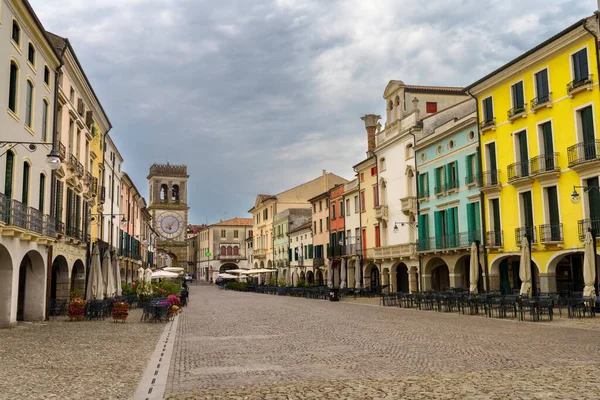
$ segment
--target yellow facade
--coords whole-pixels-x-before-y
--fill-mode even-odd
[[[600,176],[600,159],[577,161],[578,150],[572,147],[583,142],[582,110],[591,105],[594,124],[594,134],[597,141],[596,125],[598,120],[599,78],[595,39],[582,25],[593,31],[597,30],[596,17],[572,26],[553,38],[467,88],[468,92],[477,98],[480,127],[480,140],[483,175],[482,190],[485,198],[484,207],[491,289],[515,289],[519,286],[515,274],[502,269],[518,268],[520,240],[524,232],[533,232],[532,259],[538,269],[538,291],[553,292],[565,289],[578,290],[581,283],[578,258],[582,257],[581,221],[590,217],[589,201],[579,188],[583,201],[576,205],[570,201],[574,186],[586,185],[587,179]],[[588,70],[592,77],[591,82],[578,80],[575,91],[568,85],[576,79],[574,54],[586,48]],[[531,102],[538,97],[540,76],[535,74],[546,69],[550,96],[541,98],[542,104]],[[515,96],[513,86],[522,81],[525,112],[515,108]],[[533,228],[525,228],[528,208],[524,197],[531,193]],[[493,202],[498,198],[502,237],[496,233]],[[493,175],[491,143],[495,143],[498,178],[497,185]],[[492,98],[494,122],[486,113],[486,99]],[[543,130],[551,127],[552,142]],[[547,143],[552,143],[554,156],[549,155]],[[553,208],[550,203],[556,204],[550,197],[558,199],[558,205]],[[522,153],[528,155],[526,160],[521,158]],[[520,141],[524,131],[527,138]],[[558,225],[555,211],[558,207]],[[510,109],[514,114],[509,118]]]
[[[359,195],[361,210],[360,216],[361,232],[361,241],[363,249],[371,249],[377,247],[376,238],[377,234],[376,232],[379,228],[379,222],[376,217],[375,202],[375,193],[373,188],[377,186],[377,175],[376,158],[372,157],[367,159],[355,166],[359,182],[360,191]]]
[[[103,136],[104,134],[101,130],[98,123],[94,120],[91,128],[93,137],[90,143],[90,160],[92,160],[92,173],[94,180],[94,184],[92,189],[95,189],[95,200],[92,207],[92,215],[96,215],[102,213],[99,209],[99,192],[102,180],[102,175],[101,170],[103,167]],[[101,224],[92,224],[91,229],[91,239],[94,243],[100,236]]]

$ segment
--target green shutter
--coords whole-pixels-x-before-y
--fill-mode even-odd
[[[522,194],[523,198],[523,202],[525,219],[525,227],[529,228],[533,227],[533,216],[532,203],[531,192],[526,192]]]
[[[22,198],[22,203],[26,206],[28,206],[29,183],[30,173],[30,167],[28,163],[24,163],[23,170],[23,177]]]
[[[445,183],[444,191],[449,189],[452,188],[452,168],[451,164],[444,165]]]
[[[308,258],[311,259],[313,258],[313,246],[311,243],[308,247]]]
[[[444,213],[439,211],[435,211],[434,214],[435,231],[436,243],[436,248],[439,249],[443,248],[444,238]]]
[[[459,188],[460,186],[459,181],[458,183],[459,177],[458,161],[456,159],[454,162],[454,171],[453,184],[453,188]]]
[[[288,261],[292,261],[292,249],[290,248],[288,248]]]
[[[446,209],[446,230],[445,234],[448,236],[447,241],[447,246],[451,248],[456,246],[456,236],[455,238],[456,232],[456,225],[454,208]]]
[[[13,175],[14,159],[14,155],[10,150],[6,154],[6,160],[5,183],[5,188],[4,193],[7,200],[12,199],[12,189]]]
[[[466,175],[466,181],[467,183],[471,183],[473,182],[473,178],[472,163],[473,155],[468,155],[465,157]]]
[[[467,203],[466,206],[467,216],[467,220],[468,232],[470,233],[474,231],[475,223],[474,210],[473,203]]]
[[[444,190],[441,187],[441,170],[440,168],[436,168],[434,171],[435,185],[435,190],[436,194],[440,193]]]
[[[588,200],[590,216],[590,219],[595,220],[600,219],[600,194],[598,190],[588,190]],[[597,176],[593,178],[587,179],[586,183],[588,187],[599,187],[599,180]],[[598,222],[594,222],[592,227],[596,228],[598,226]]]
[[[474,204],[473,202],[474,223],[475,223],[474,229],[476,237],[476,239],[481,240],[482,235],[480,231],[481,231],[481,215],[480,204],[479,202],[475,202]]]
[[[40,174],[40,178],[39,199],[39,205],[38,210],[39,208],[40,213],[44,214],[44,208],[45,188],[45,175]]]
[[[419,250],[428,250],[428,214],[422,214],[418,216],[418,230],[419,246]]]

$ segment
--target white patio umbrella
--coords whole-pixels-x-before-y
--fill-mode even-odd
[[[158,270],[151,273],[151,279],[168,278],[175,278],[179,276],[179,274],[177,273],[166,271]]]
[[[522,282],[520,293],[522,295],[526,295],[531,297],[532,293],[531,270],[531,264],[529,248],[528,241],[525,236],[522,241],[521,250],[519,276]]]
[[[478,293],[479,267],[478,260],[477,245],[473,242],[471,247],[470,258],[470,292],[476,294]]]
[[[334,287],[333,286],[333,280],[332,265],[332,261],[333,260],[329,259],[327,261],[327,286],[330,288]]]
[[[226,273],[221,273],[220,272],[219,277],[226,279],[237,279],[238,277],[238,276]]]
[[[161,269],[165,271],[173,272],[177,273],[185,271],[184,270],[184,268],[180,267],[166,267]]]
[[[148,282],[151,282],[153,273],[151,269],[150,268],[146,268],[144,274],[144,280]]]
[[[88,278],[88,283],[86,295],[86,300],[102,300],[104,297],[104,289],[101,266],[100,256],[98,246],[94,246],[92,253],[91,267]]]
[[[116,291],[113,271],[113,267],[110,256],[109,251],[105,251],[104,259],[102,265],[103,278],[105,285],[104,289],[105,297],[109,298],[114,297]]]
[[[584,254],[583,269],[584,285],[583,296],[588,297],[596,297],[595,289],[594,285],[595,285],[596,274],[595,263],[596,254],[594,254],[592,234],[588,231],[585,238],[584,245]]]
[[[342,288],[346,287],[346,283],[347,275],[346,271],[347,263],[347,259],[344,258],[342,261],[340,277],[341,284],[340,282],[340,288]]]
[[[145,271],[143,267],[140,266],[137,271],[138,279],[137,279],[139,282],[144,281],[144,275]]]
[[[121,277],[120,268],[118,260],[118,258],[115,253],[113,256],[112,263],[114,273],[115,287],[115,292],[116,296],[122,296]]]

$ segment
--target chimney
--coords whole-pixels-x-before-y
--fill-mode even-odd
[[[375,138],[378,122],[381,117],[380,115],[369,114],[360,118],[365,122],[365,127],[367,131],[368,139],[368,151],[373,152],[376,146],[376,142]]]
[[[328,190],[329,189],[328,182],[328,175],[326,170],[324,169],[323,168],[322,172],[323,190],[324,192]]]

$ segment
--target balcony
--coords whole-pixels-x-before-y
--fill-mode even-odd
[[[94,179],[91,173],[90,172],[86,172],[85,175],[85,183],[91,186],[92,186],[93,182],[93,178]]]
[[[104,186],[103,185],[100,189],[99,204],[104,204],[106,199],[106,187]]]
[[[92,181],[91,191],[92,191],[94,197],[97,196],[98,192],[98,178],[96,178],[94,177]]]
[[[57,149],[56,149],[61,160],[62,161],[64,161],[66,158],[66,149],[65,145],[61,142],[57,142]]]
[[[44,215],[43,218],[43,232],[45,236],[55,238],[57,235],[56,222],[55,218],[49,215]]]
[[[480,130],[482,133],[488,130],[495,130],[496,128],[496,122],[495,118],[491,118],[493,119],[482,121],[480,124]]]
[[[387,221],[388,219],[388,206],[386,205],[380,205],[375,207],[376,217],[377,221]]]
[[[580,240],[583,241],[588,231],[589,230],[593,230],[597,239],[600,238],[600,218],[593,219],[584,219],[578,221],[578,232]]]
[[[323,266],[324,266],[324,258],[320,257],[316,257],[318,258],[313,258],[312,263],[313,267],[316,268]]]
[[[559,153],[553,153],[547,155],[543,154],[533,158],[530,161],[530,175],[538,177],[545,175],[558,176],[560,172],[560,169],[558,165],[558,159]]]
[[[423,240],[419,240],[417,244],[417,251],[422,252],[444,250],[469,248],[474,241],[481,240],[481,235],[480,231],[469,231],[460,233],[440,236],[430,237]]]
[[[568,148],[568,159],[569,167],[579,173],[598,168],[600,159],[600,140],[594,140],[594,141],[578,143]]]
[[[530,109],[532,113],[534,113],[538,110],[544,107],[552,108],[552,93],[548,93],[548,94],[541,96],[535,98],[531,100],[530,105]]]
[[[490,231],[486,232],[486,244],[490,249],[494,249],[503,248],[503,231],[499,230],[501,231]]]
[[[256,258],[265,258],[267,254],[267,249],[254,249],[253,252],[253,256]]]
[[[593,75],[591,74],[584,78],[575,79],[567,84],[567,94],[572,98],[576,93],[587,90],[593,90]]]
[[[28,207],[22,203],[16,200],[6,199],[7,208],[6,213],[7,219],[6,221],[8,225],[15,226],[23,229],[27,229],[28,215]]]
[[[481,174],[481,181],[480,179],[481,190],[484,191],[489,190],[487,191],[500,190],[501,188],[501,183],[499,179],[500,170],[489,170],[491,171],[486,171]]]
[[[229,255],[221,254],[216,256],[216,258],[220,260],[238,260],[242,258],[243,257],[239,254],[233,255]]]
[[[69,156],[69,165],[73,172],[77,174],[80,178],[84,176],[84,169],[83,165],[79,162],[74,154],[70,153]]]
[[[344,245],[328,245],[328,253],[327,253],[329,258],[333,257],[336,258],[347,255],[346,254],[346,246]]]
[[[533,227],[520,227],[515,229],[515,240],[517,247],[521,247],[522,242],[524,237],[529,236],[531,244],[537,243],[536,231],[535,227],[531,226]]]
[[[543,244],[563,243],[564,239],[563,238],[563,223],[557,224],[548,224],[540,225],[539,228],[540,243]]]
[[[27,211],[27,225],[29,230],[33,232],[37,233],[41,235],[43,232],[43,214],[38,210],[28,206]]]
[[[60,235],[65,236],[66,232],[65,229],[65,224],[62,222],[58,220],[55,220],[55,228],[56,234]]]
[[[515,107],[507,111],[507,117],[510,122],[512,122],[516,119],[520,118],[520,117],[524,118],[527,116],[526,109],[525,105],[524,105],[520,107]]]
[[[414,259],[416,256],[416,244],[411,243],[389,246],[373,248],[367,249],[367,258],[378,261],[390,260],[407,258]]]
[[[66,232],[66,236],[67,236],[77,241],[82,242],[83,242],[83,236],[82,231],[75,226],[67,226]]]
[[[528,181],[530,180],[529,161],[523,162],[518,162],[511,164],[507,167],[508,183],[513,184],[520,182],[524,180]]]
[[[401,210],[405,215],[416,214],[417,212],[417,197],[415,196],[408,196],[410,197],[405,197],[400,199],[401,205]]]

